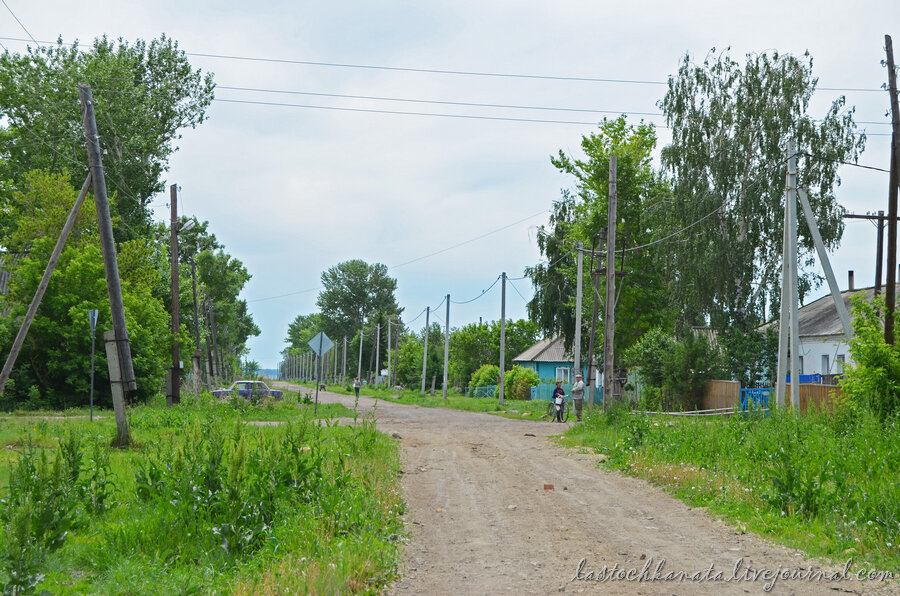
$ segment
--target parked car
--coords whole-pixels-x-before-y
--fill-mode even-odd
[[[248,400],[253,402],[258,401],[267,397],[271,397],[280,401],[283,397],[282,391],[271,389],[262,381],[235,381],[229,389],[213,390],[212,395],[220,399],[227,399],[231,397],[234,392]]]

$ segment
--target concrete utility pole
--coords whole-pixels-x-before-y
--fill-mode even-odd
[[[347,356],[347,350],[348,342],[346,334],[343,338],[343,352],[342,357],[341,380],[341,384],[346,386]]]
[[[615,260],[617,214],[617,182],[616,177],[617,159],[616,155],[610,155],[609,162],[608,224],[606,253],[606,287],[604,329],[604,392],[603,401],[605,411],[614,400],[614,344],[615,288],[616,267]]]
[[[446,311],[445,334],[444,357],[443,380],[443,399],[445,403],[447,402],[448,386],[448,372],[449,350],[449,323],[450,301],[450,293],[446,297]]]
[[[364,336],[362,328],[359,335],[360,336],[359,343],[359,354],[358,367],[357,378],[362,382],[361,368],[362,362],[363,340]]]
[[[505,356],[505,332],[506,328],[505,313],[506,291],[506,273],[502,272],[501,299],[501,315],[500,338],[500,361],[499,384],[499,404],[504,404]]]
[[[137,389],[126,323],[114,240],[98,134],[95,118],[91,87],[84,83],[78,85],[83,112],[86,143],[93,186],[100,238],[111,310],[111,315],[119,363],[119,371],[122,389],[126,393]],[[124,436],[120,427],[119,437],[130,441],[130,436]]]
[[[796,271],[797,252],[796,197],[796,152],[794,142],[790,141],[788,149],[788,168],[786,176],[786,193],[783,244],[783,260],[781,286],[781,310],[779,320],[779,345],[776,386],[776,402],[779,407],[786,406],[786,373],[790,366],[792,406],[799,412],[799,327],[797,319],[797,307],[798,293]],[[787,360],[790,352],[790,364]]]
[[[374,384],[377,389],[379,383],[380,369],[380,323],[376,323],[376,329],[375,348],[376,352],[375,361],[375,377]]]
[[[599,290],[599,260],[597,270],[594,270],[595,245],[592,241],[592,249],[591,272],[593,292],[593,303],[592,310],[591,329],[589,341],[588,370],[589,397],[588,404],[589,408],[593,407],[595,403],[596,373],[595,358],[595,339],[600,297]],[[602,253],[606,240],[606,230],[602,229],[599,234],[600,238],[600,244],[599,249]]]
[[[581,361],[582,310],[583,276],[583,242],[578,242],[576,249],[577,278],[576,283],[576,301],[575,324],[574,353],[573,366],[574,364],[575,374],[579,374],[582,372]]]
[[[898,184],[900,184],[900,108],[898,104],[896,73],[891,37],[885,34],[885,47],[887,56],[888,76],[892,123],[891,168],[890,166],[888,205],[888,240],[887,269],[885,295],[886,304],[885,313],[885,327],[884,331],[886,344],[894,344],[894,322],[893,317],[896,305],[897,257],[897,228],[898,202]]]
[[[391,360],[392,350],[392,324],[391,317],[388,317],[388,330],[387,353],[387,381],[388,387],[391,387],[391,380],[392,364]]]
[[[0,395],[1,395],[10,376],[15,363],[44,294],[49,284],[53,272],[69,235],[74,227],[77,217],[91,184],[91,174],[89,173],[64,225],[34,296],[21,325],[0,375]]]
[[[424,396],[425,392],[427,365],[428,342],[429,328],[430,306],[426,306],[426,317],[424,337],[423,362],[422,365],[421,391],[421,395]]]
[[[171,362],[169,384],[167,395],[167,406],[171,406],[180,402],[180,347],[178,339],[180,328],[179,280],[178,247],[177,188],[177,184],[170,184],[170,249],[171,271],[171,329],[172,333]]]

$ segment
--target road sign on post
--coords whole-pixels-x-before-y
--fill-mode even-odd
[[[308,344],[318,357],[318,362],[316,378],[316,389],[314,411],[315,416],[317,413],[318,395],[321,378],[321,368],[322,356],[330,350],[334,345],[332,341],[323,332],[319,332]]]

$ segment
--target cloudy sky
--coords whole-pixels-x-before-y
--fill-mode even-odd
[[[900,20],[897,0],[730,3],[726,2],[480,1],[308,1],[93,0],[82,4],[55,0],[4,0],[36,40],[90,41],[97,36],[150,39],[164,33],[179,41],[195,66],[214,73],[219,88],[206,123],[183,134],[166,182],[180,184],[183,214],[210,221],[211,230],[254,275],[242,294],[263,334],[250,341],[251,357],[267,368],[277,364],[289,324],[297,314],[313,313],[321,271],[352,257],[386,264],[398,281],[398,298],[408,322],[449,293],[454,303],[474,299],[504,271],[514,278],[541,259],[534,236],[561,189],[572,182],[549,165],[549,156],[560,149],[577,153],[581,136],[590,132],[604,113],[657,113],[665,82],[686,52],[701,58],[712,48],[731,47],[733,57],[773,49],[794,54],[810,50],[821,86],[847,91],[817,91],[810,111],[821,116],[837,94],[845,93],[870,136],[860,162],[885,169],[889,159],[888,96],[883,90],[884,34],[892,34],[900,52]],[[857,286],[874,283],[875,228],[867,221],[850,221],[833,262],[843,288],[848,270],[855,269]],[[838,201],[853,213],[886,209],[887,173],[844,167]],[[499,284],[477,301],[451,305],[450,326],[500,318]],[[0,6],[0,36],[11,51],[23,50],[25,33],[6,8]],[[508,289],[507,314],[514,318],[525,317],[525,301],[533,294],[527,279]],[[154,201],[157,219],[168,221],[167,195]],[[542,75],[548,78],[480,76],[471,73]],[[454,105],[440,102],[521,106],[540,109]],[[661,145],[669,141],[666,129],[659,128]],[[660,116],[632,116],[661,124]],[[254,61],[222,56],[275,59]]]

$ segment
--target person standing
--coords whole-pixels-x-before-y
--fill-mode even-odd
[[[576,418],[579,423],[582,419],[582,412],[585,386],[582,374],[576,374],[575,381],[571,390]]]
[[[564,390],[561,388],[562,380],[556,380],[556,387],[554,390],[552,398],[555,404],[556,418],[556,422],[563,422],[562,418],[565,396]]]
[[[353,382],[353,386],[355,393],[356,398],[360,397],[359,396],[360,390],[360,382],[359,377],[355,377]]]

